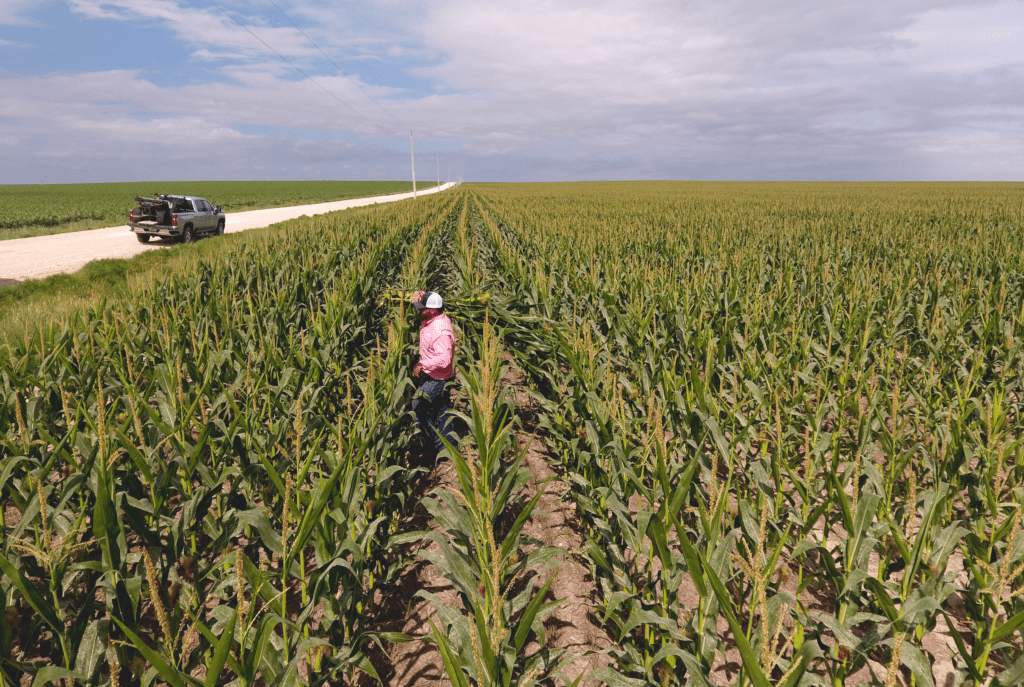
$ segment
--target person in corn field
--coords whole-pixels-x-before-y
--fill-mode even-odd
[[[412,405],[419,428],[426,433],[428,446],[432,446],[434,457],[443,447],[441,435],[451,443],[455,443],[450,414],[450,385],[455,375],[454,365],[455,337],[451,321],[445,313],[443,299],[438,293],[418,291],[413,295],[413,306],[420,314],[419,360],[413,367],[413,375],[418,387]]]

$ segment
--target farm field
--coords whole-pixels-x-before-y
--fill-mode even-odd
[[[137,195],[150,196],[157,193],[203,196],[228,212],[307,204],[412,191],[412,182],[390,181],[167,181],[82,184],[0,185],[0,240],[123,225]],[[418,182],[418,188],[433,188],[436,182]]]
[[[449,194],[285,223],[282,231],[260,232],[64,322],[43,322],[0,344],[0,554],[0,681],[78,684],[413,684],[442,679],[458,685],[566,684],[655,685],[1007,685],[1024,683],[1024,457],[1021,385],[1024,380],[1024,217],[1019,184],[757,184],[638,182],[590,184],[468,184]],[[442,464],[424,461],[409,413],[416,334],[406,294],[417,287],[440,291],[460,329],[459,444]]]

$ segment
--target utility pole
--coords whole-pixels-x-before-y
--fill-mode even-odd
[[[411,130],[410,132],[410,144],[411,156],[412,174],[413,190],[413,194],[414,200],[416,197],[416,186],[415,163],[413,137]]]

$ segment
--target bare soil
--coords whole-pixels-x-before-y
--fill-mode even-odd
[[[581,562],[584,543],[574,505],[568,495],[569,485],[559,479],[546,458],[550,455],[543,441],[524,432],[517,435],[516,442],[520,449],[528,447],[524,463],[535,477],[527,486],[527,498],[532,498],[543,484],[545,491],[538,503],[537,510],[524,529],[524,533],[548,545],[562,547],[567,553],[558,564],[558,573],[551,588],[554,598],[564,600],[562,604],[545,622],[549,646],[561,648],[580,656],[564,670],[567,677],[573,680],[582,673],[589,673],[610,663],[610,657],[603,651],[614,646],[614,642],[594,618],[598,594],[588,567]],[[519,370],[512,369],[503,381],[514,387],[517,410],[527,421],[526,428],[530,429],[535,413],[533,402],[525,392],[525,378]]]
[[[549,591],[549,600],[562,599],[563,603],[544,621],[548,647],[561,648],[578,657],[562,670],[570,679],[608,664],[610,660],[605,651],[615,644],[593,617],[596,590],[588,568],[580,561],[583,544],[572,502],[565,497],[569,486],[558,480],[547,459],[548,453],[543,441],[532,435],[531,425],[535,410],[525,388],[525,377],[514,368],[503,378],[503,384],[514,387],[518,416],[526,420],[525,428],[515,435],[517,447],[528,447],[524,465],[535,475],[526,488],[525,498],[530,499],[541,488],[545,489],[536,510],[524,529],[524,534],[547,545],[560,546],[567,551],[556,564],[557,574]],[[419,557],[399,573],[396,584],[378,599],[374,607],[380,630],[404,633],[413,637],[423,637],[431,632],[430,621],[439,622],[433,604],[414,595],[421,589],[435,593],[446,605],[459,606],[458,596],[447,579],[425,559]],[[414,639],[410,642],[391,644],[370,656],[385,685],[398,687],[449,685],[439,653],[432,643]],[[455,466],[446,460],[438,465],[416,486],[414,497],[418,499],[437,488],[458,490]],[[402,527],[407,530],[426,530],[434,527],[421,508]],[[535,640],[526,646],[527,656],[540,649]]]

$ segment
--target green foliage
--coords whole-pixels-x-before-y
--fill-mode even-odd
[[[559,608],[550,577],[559,557],[573,553],[589,563],[595,589],[593,617],[612,638],[611,664],[585,677],[612,685],[933,684],[933,657],[925,638],[945,621],[954,644],[955,684],[1020,684],[1024,679],[1024,335],[1024,243],[1018,185],[715,184],[661,183],[466,186],[456,194],[293,223],[210,255],[198,254],[67,321],[55,319],[0,344],[0,612],[0,670],[6,682],[129,683],[319,684],[385,678],[369,660],[370,647],[401,641],[432,641],[453,684],[512,685],[559,678],[576,655],[548,645],[544,618]],[[441,291],[460,332],[459,365],[466,436],[449,447],[458,485],[418,501],[409,453],[413,329],[405,294],[420,287]],[[529,412],[577,509],[584,550],[565,552],[529,539],[522,526],[537,514],[514,435]],[[453,606],[422,590],[438,612],[431,632],[419,638],[375,631],[376,593],[398,577],[416,540],[459,595]],[[532,388],[528,412],[500,382],[512,365],[527,373]],[[430,533],[397,533],[398,516],[422,506],[433,519]]]
[[[205,197],[214,205],[220,205],[227,212],[316,203],[386,194],[412,192],[412,182],[388,181],[155,181],[84,184],[0,185],[0,239],[13,238],[120,225],[126,223],[129,211],[135,207],[134,197],[163,193]],[[423,189],[435,186],[434,182],[419,182],[416,187]]]
[[[398,279],[411,238],[451,213],[451,200],[442,196],[419,203],[382,206],[336,217],[295,221],[287,233],[239,243],[233,249],[132,289],[130,293],[2,344],[0,371],[0,502],[3,506],[0,589],[4,613],[0,675],[5,682],[62,678],[84,684],[157,678],[170,684],[220,684],[220,672],[230,670],[244,685],[299,682],[300,668],[310,681],[349,680],[355,673],[376,674],[365,653],[376,638],[368,631],[366,614],[376,591],[399,571],[401,562],[390,543],[394,514],[407,503],[410,467],[403,458],[412,430],[408,422],[410,329],[403,314],[380,310],[376,299]]]
[[[0,317],[9,315],[25,302],[50,302],[87,296],[91,298],[102,297],[112,297],[124,294],[128,286],[129,275],[147,272],[162,265],[176,257],[175,253],[155,252],[151,251],[131,259],[106,259],[89,262],[80,271],[70,274],[60,274],[38,280],[31,280],[0,289]]]
[[[507,367],[502,364],[498,340],[486,322],[476,342],[476,365],[459,375],[469,397],[470,414],[455,413],[470,427],[469,440],[462,449],[444,442],[456,468],[460,490],[459,496],[441,489],[423,503],[444,531],[426,536],[437,544],[440,552],[425,550],[421,554],[448,578],[459,593],[463,612],[444,605],[435,594],[422,590],[418,593],[434,603],[449,638],[456,637],[455,647],[438,639],[451,683],[464,685],[467,674],[479,685],[501,687],[533,685],[553,665],[560,652],[542,652],[526,658],[522,649],[531,632],[543,640],[545,632],[542,622],[560,603],[544,601],[555,574],[546,572],[560,549],[523,537],[522,531],[543,493],[542,488],[525,504],[519,494],[531,475],[522,465],[527,448],[515,449],[512,439],[514,404],[510,388],[500,385]],[[532,550],[524,556],[519,552],[526,543]],[[526,583],[521,591],[514,588],[521,581]],[[533,584],[547,578],[536,590]]]
[[[1020,388],[1024,382],[1024,246],[1018,185],[911,185],[711,184],[656,183],[477,186],[474,226],[495,297],[491,309],[519,366],[530,373],[542,406],[541,419],[587,529],[587,549],[622,672],[654,684],[720,682],[729,645],[738,647],[742,666],[734,684],[848,682],[855,674],[892,685],[902,673],[920,685],[932,684],[931,658],[921,643],[944,611],[957,631],[959,680],[1020,679],[1024,537],[1019,536],[1024,485]],[[951,618],[955,595],[966,604],[966,618]]]

